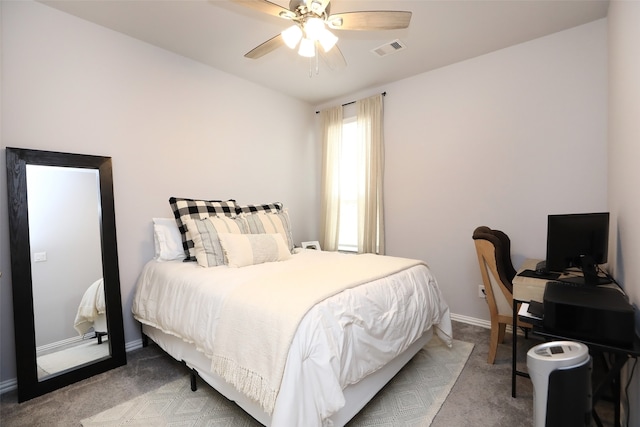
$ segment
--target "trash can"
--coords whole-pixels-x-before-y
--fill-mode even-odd
[[[557,341],[540,344],[530,349],[527,354],[527,366],[533,385],[533,427],[552,427],[591,426],[592,399],[591,378],[592,363],[587,346],[579,342],[567,341]]]

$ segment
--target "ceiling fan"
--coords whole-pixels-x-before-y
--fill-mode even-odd
[[[257,59],[284,45],[292,49],[298,48],[299,55],[312,58],[322,57],[331,69],[335,69],[345,66],[346,61],[342,53],[336,44],[338,38],[328,29],[337,30],[352,30],[369,31],[403,29],[408,27],[410,22],[412,13],[407,11],[359,11],[330,14],[330,0],[290,0],[288,9],[266,0],[231,0],[237,3],[277,17],[292,21],[294,24],[272,38],[259,45],[244,55],[246,58]]]

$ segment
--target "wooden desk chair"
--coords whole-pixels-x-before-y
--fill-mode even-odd
[[[513,288],[512,281],[516,274],[510,255],[510,240],[506,234],[499,230],[493,230],[485,226],[480,226],[475,229],[473,236],[491,319],[491,333],[488,358],[488,363],[493,364],[495,360],[498,344],[503,342],[507,324],[513,324]],[[518,321],[518,326],[526,329],[525,333],[532,328],[530,324]]]

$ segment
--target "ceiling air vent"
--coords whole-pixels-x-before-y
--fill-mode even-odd
[[[375,54],[380,57],[383,57],[389,55],[398,51],[406,49],[406,45],[402,44],[404,43],[397,39],[390,42],[384,44],[376,48],[371,50]]]

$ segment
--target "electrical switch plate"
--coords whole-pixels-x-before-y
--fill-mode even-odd
[[[47,260],[47,256],[46,252],[37,252],[35,253],[34,254],[34,262],[43,262]]]
[[[485,296],[485,289],[483,285],[478,285],[478,297],[480,298],[484,298]]]

